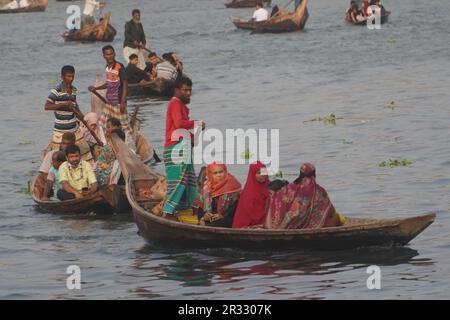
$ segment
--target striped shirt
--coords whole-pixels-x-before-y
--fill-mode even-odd
[[[75,113],[71,111],[66,111],[54,110],[55,120],[54,129],[58,131],[65,132],[73,132],[77,131],[79,125]],[[72,86],[72,94],[65,92],[62,83],[61,83],[51,90],[50,94],[46,100],[51,103],[56,105],[64,103],[68,101],[72,101],[76,103],[76,95],[77,91],[76,87]]]
[[[176,80],[177,76],[177,70],[170,62],[166,61],[160,63],[156,66],[157,76],[157,78],[161,78],[171,80]]]
[[[126,73],[125,68],[120,62],[115,62],[113,67],[106,66],[106,82],[107,86],[106,97],[107,102],[111,105],[119,105],[121,100],[122,90],[123,81],[126,81]]]

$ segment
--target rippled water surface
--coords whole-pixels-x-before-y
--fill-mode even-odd
[[[251,9],[225,9],[221,0],[200,0],[108,1],[113,25],[120,31],[113,44],[120,50],[123,39],[123,26],[133,8],[141,8],[144,27],[154,49],[159,53],[175,50],[195,83],[190,112],[193,118],[205,120],[209,128],[280,128],[281,171],[296,172],[301,161],[316,163],[319,182],[327,189],[336,208],[349,216],[379,218],[402,217],[430,212],[437,212],[436,222],[406,247],[393,249],[378,248],[331,252],[285,251],[279,247],[267,252],[245,252],[238,250],[199,250],[167,249],[148,246],[137,234],[137,228],[131,216],[64,216],[39,212],[26,192],[27,183],[38,166],[38,154],[50,137],[53,115],[43,110],[44,101],[63,64],[74,64],[77,70],[75,85],[79,88],[79,103],[87,111],[90,99],[87,88],[103,68],[100,44],[65,43],[60,36],[64,28],[66,3],[51,1],[45,13],[0,15],[0,108],[1,191],[0,222],[0,299],[138,298],[251,299],[413,299],[450,298],[449,188],[450,76],[448,1],[383,1],[392,12],[389,23],[375,31],[348,25],[341,20],[348,1],[310,0],[310,17],[305,32],[275,35],[254,35],[235,29],[227,17],[231,15],[250,17]],[[165,101],[140,99],[129,102],[130,108],[140,103],[144,132],[162,154],[165,111]],[[66,290],[66,268],[74,263],[82,269],[82,290]],[[368,290],[366,268],[370,265],[381,266],[382,290]],[[406,159],[412,162],[410,167],[382,168],[378,163],[389,159]],[[332,113],[338,118],[335,125],[312,120]],[[231,171],[244,182],[247,166],[233,166]]]

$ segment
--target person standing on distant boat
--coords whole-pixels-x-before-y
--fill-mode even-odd
[[[256,9],[253,14],[252,21],[258,22],[268,20],[269,16],[268,12],[267,10],[263,8],[263,4],[261,1],[257,1],[259,2],[256,2]]]
[[[124,131],[129,138],[131,135],[127,110],[127,92],[128,83],[125,68],[121,63],[116,61],[114,48],[110,45],[107,45],[102,48],[103,56],[106,62],[106,82],[102,85],[97,87],[93,86],[89,86],[88,90],[94,93],[98,90],[102,90],[106,89],[106,103],[103,107],[99,122],[100,126],[106,129],[106,124],[109,118],[113,117],[118,119],[121,123],[123,132]]]
[[[123,52],[126,64],[130,63],[129,62],[129,57],[132,53],[138,55],[140,61],[138,67],[143,70],[145,69],[145,56],[143,52],[146,47],[146,37],[140,19],[141,15],[139,9],[134,9],[132,12],[132,19],[125,24],[125,38],[123,46],[124,47]]]
[[[83,12],[82,23],[82,28],[81,26],[82,30],[84,26],[93,25],[95,24],[95,20],[94,15],[95,10],[99,10],[99,13],[102,8],[106,6],[106,0],[104,0],[100,3],[99,1],[95,0],[86,0]]]
[[[186,105],[190,103],[190,98],[192,91],[192,82],[189,78],[183,77],[176,81],[175,86],[175,94],[168,104],[166,116],[166,129],[164,151],[164,160],[167,182],[167,197],[163,209],[163,213],[167,216],[173,216],[183,211],[191,210],[193,202],[197,195],[197,189],[196,178],[192,158],[192,152],[193,136],[191,132],[189,137],[183,136],[184,131],[194,129],[195,122],[189,118],[189,110]],[[202,122],[202,130],[206,125]]]

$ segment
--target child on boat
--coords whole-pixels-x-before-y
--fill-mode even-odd
[[[52,166],[49,171],[47,177],[43,195],[42,200],[45,201],[49,201],[49,198],[56,194],[60,188],[59,179],[59,168],[62,163],[66,161],[66,156],[64,151],[58,151],[53,154],[52,159]]]

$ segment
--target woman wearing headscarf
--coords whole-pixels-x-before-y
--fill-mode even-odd
[[[259,161],[250,164],[247,178],[245,186],[241,194],[234,218],[232,228],[241,228],[263,226],[266,216],[266,206],[269,195],[268,184],[269,186],[269,179],[267,173],[263,170],[267,167]]]
[[[316,183],[316,171],[314,166],[309,163],[304,163],[300,169],[300,175],[294,182],[283,188],[272,196],[266,220],[265,228],[272,229],[317,229],[327,227],[339,226],[341,224],[334,208],[324,188]]]
[[[227,171],[227,167],[223,164],[214,162],[212,164],[208,165],[206,171],[207,179],[200,193],[194,202],[194,205],[197,209],[197,214],[201,225],[217,227],[226,227],[230,228],[232,226],[234,214],[241,190],[241,185],[239,181]]]
[[[85,114],[84,119],[90,128],[97,136],[104,146],[107,143],[105,135],[102,128],[98,125],[98,116],[95,112],[92,112]],[[82,122],[80,125],[80,129],[84,139],[89,145],[93,154],[95,159],[97,159],[99,154],[99,150],[95,150],[96,146],[98,146],[97,140],[93,136],[86,126]]]

